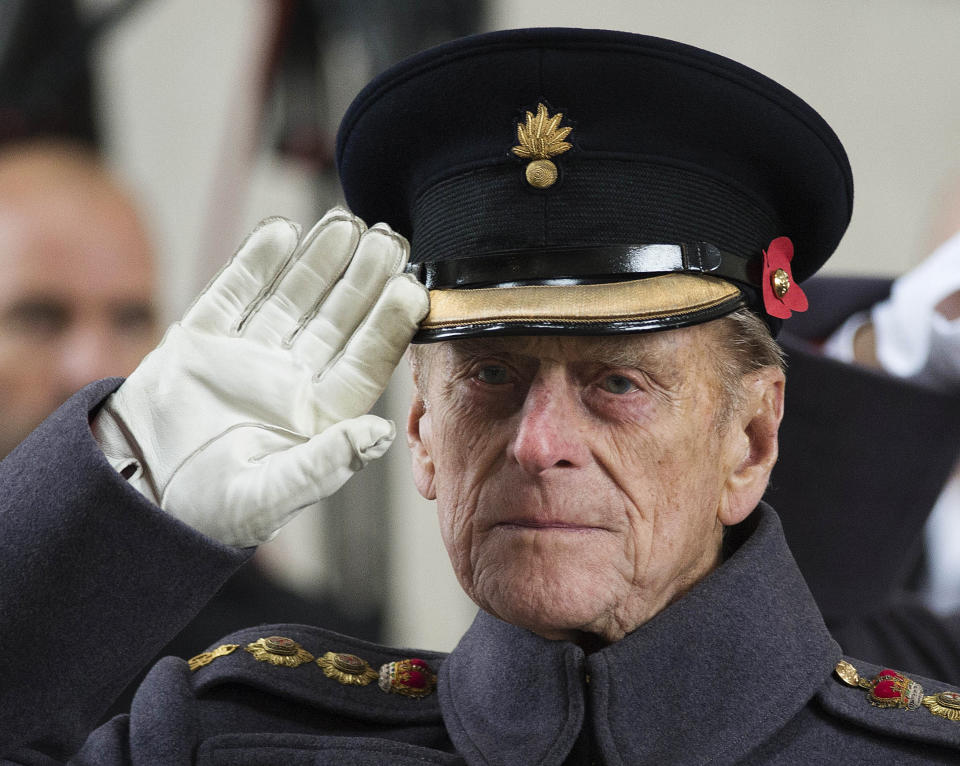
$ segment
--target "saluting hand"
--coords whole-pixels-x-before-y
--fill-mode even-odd
[[[426,290],[404,272],[409,250],[407,242],[383,223],[367,229],[361,220],[342,209],[333,209],[303,238],[297,225],[277,217],[263,222],[146,359],[106,403],[94,428],[114,465],[136,472],[132,479],[165,510],[205,534],[234,546],[252,546],[270,539],[292,516],[334,492],[367,463],[385,453],[396,433],[392,422],[366,413],[381,394],[429,305]],[[123,452],[131,458],[125,462],[116,458]]]

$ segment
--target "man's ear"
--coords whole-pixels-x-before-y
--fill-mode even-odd
[[[718,511],[718,520],[726,526],[737,524],[748,516],[760,501],[766,489],[770,474],[778,457],[778,430],[783,414],[785,374],[777,367],[766,367],[747,375],[744,381],[744,406],[729,425],[731,431],[727,446],[733,451],[730,462],[731,468],[724,487],[724,496]]]
[[[432,438],[430,414],[421,395],[415,391],[414,398],[411,404],[407,424],[407,441],[412,457],[412,469],[415,485],[422,496],[428,500],[436,500],[435,481],[435,469],[430,452],[432,443]]]

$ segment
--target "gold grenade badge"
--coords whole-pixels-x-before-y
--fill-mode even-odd
[[[528,183],[538,189],[546,189],[554,184],[558,177],[558,170],[551,158],[572,149],[572,145],[564,140],[571,131],[571,127],[559,127],[564,115],[559,112],[550,117],[547,108],[543,103],[538,103],[536,115],[526,111],[526,122],[517,124],[517,136],[519,145],[512,147],[512,152],[519,158],[531,160],[526,167],[525,175]]]

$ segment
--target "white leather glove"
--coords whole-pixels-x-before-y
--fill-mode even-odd
[[[895,280],[890,297],[872,308],[871,316],[876,336],[876,354],[881,366],[891,374],[938,388],[956,390],[960,385],[960,322],[949,320],[936,311],[937,305],[950,294],[960,289],[960,234],[956,234],[939,247],[919,265]]]
[[[408,255],[408,243],[382,223],[369,228],[344,209],[333,209],[301,240],[299,226],[281,218],[263,221],[156,348],[106,402],[94,424],[94,432],[112,463],[169,513],[211,537],[233,546],[252,546],[270,539],[293,515],[335,492],[359,469],[385,452],[396,434],[393,423],[366,413],[382,392],[429,305],[426,290],[403,271]]]

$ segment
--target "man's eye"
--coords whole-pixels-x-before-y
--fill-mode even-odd
[[[14,305],[5,313],[4,320],[9,327],[19,333],[32,335],[36,337],[52,337],[65,331],[71,321],[71,316],[69,308],[56,301],[41,299],[39,300],[24,300]]]
[[[608,375],[599,383],[602,389],[612,394],[626,394],[638,388],[631,380],[624,376],[618,375]]]
[[[156,317],[153,307],[148,303],[135,303],[123,304],[114,308],[112,315],[113,326],[117,331],[127,335],[142,335],[153,331],[156,325]]]
[[[476,376],[479,381],[491,385],[501,385],[508,382],[508,373],[506,368],[502,366],[492,365],[487,365],[479,369]]]

